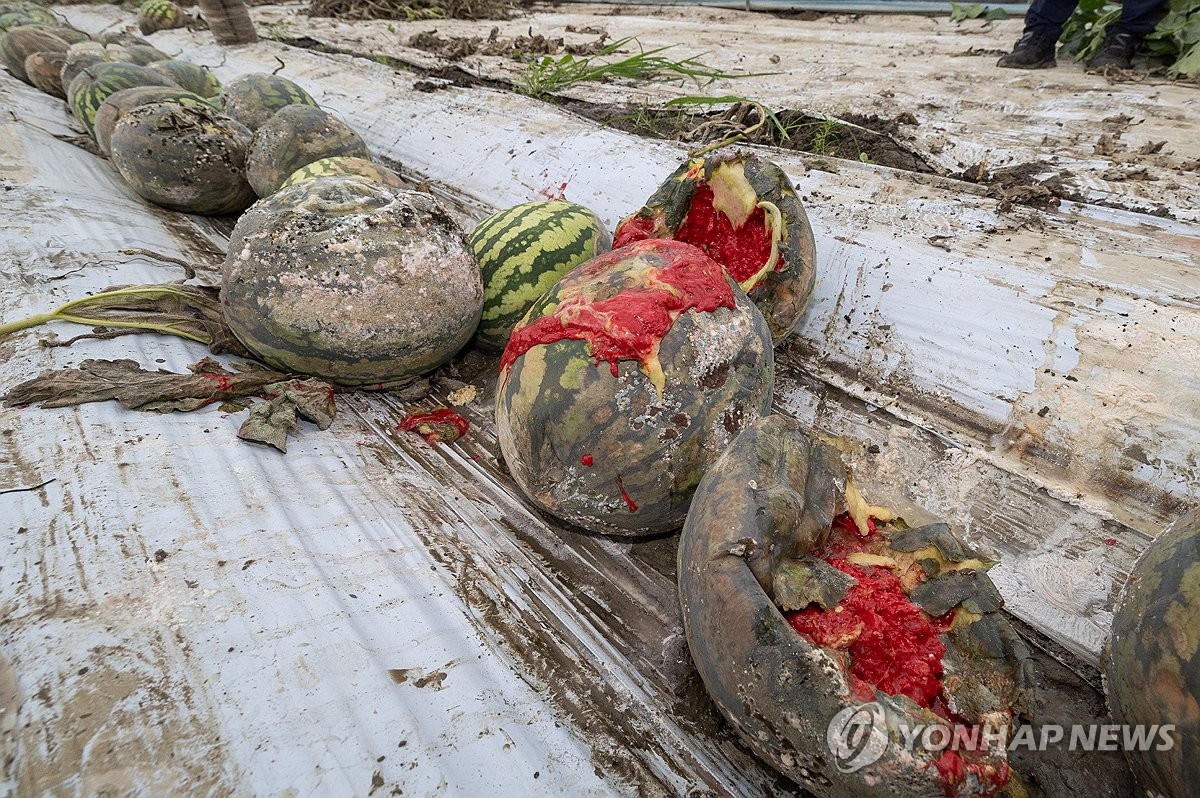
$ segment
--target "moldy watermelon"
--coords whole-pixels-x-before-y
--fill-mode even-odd
[[[406,380],[438,367],[466,344],[477,325],[482,305],[482,287],[478,267],[462,232],[447,211],[429,194],[394,190],[359,177],[325,177],[302,181],[254,204],[236,223],[224,267],[221,296],[229,327],[248,349],[271,366],[348,385],[375,385]]]

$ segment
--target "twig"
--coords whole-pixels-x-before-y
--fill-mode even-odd
[[[51,478],[35,486],[0,490],[0,495],[19,492],[32,492],[40,489],[51,483],[56,481],[56,478]]]

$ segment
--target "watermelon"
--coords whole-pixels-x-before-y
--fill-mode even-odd
[[[67,99],[75,117],[89,135],[94,136],[96,114],[102,104],[111,94],[124,89],[146,86],[175,86],[173,81],[146,67],[122,62],[101,62],[87,67],[72,80],[67,90]]]
[[[31,84],[43,92],[62,99],[66,99],[66,93],[61,81],[61,72],[66,60],[66,52],[36,52],[29,55],[24,61],[24,69]]]
[[[227,85],[219,97],[219,105],[224,113],[240,122],[254,132],[277,112],[288,105],[304,105],[316,107],[317,103],[304,89],[288,79],[265,73],[252,73],[238,77]]]
[[[412,379],[443,364],[470,340],[482,309],[482,286],[478,267],[462,232],[447,210],[427,193],[394,190],[358,177],[325,177],[302,181],[255,203],[236,223],[223,269],[221,295],[226,318],[233,333],[257,357],[277,368],[349,385],[377,385]]]
[[[301,104],[287,106],[279,110],[255,132],[247,162],[247,178],[260,197],[267,196],[275,192],[295,170],[322,158],[344,156],[371,159],[370,150],[357,133],[344,122],[322,109]]]
[[[132,108],[115,124],[110,141],[112,163],[131,188],[144,199],[171,209],[189,213],[215,215],[241,212],[253,202],[255,194],[244,178],[244,165],[251,134],[239,123],[221,115],[205,103],[189,105],[174,102],[159,102]]]
[[[33,4],[5,4],[0,7],[0,33],[20,26],[33,25],[57,25],[61,21],[51,12],[46,8]]]
[[[66,52],[64,62],[60,74],[60,81],[65,93],[69,91],[71,83],[84,69],[107,60],[105,46],[99,42],[93,41],[87,41],[71,45]]]
[[[0,59],[13,76],[26,83],[31,83],[24,66],[26,60],[29,55],[39,52],[66,52],[70,44],[41,26],[26,25],[13,28],[0,36]]]
[[[910,528],[883,508],[866,505],[835,448],[816,439],[795,419],[773,415],[749,426],[708,470],[696,492],[678,547],[677,575],[684,630],[697,670],[718,708],[749,749],[812,795],[822,798],[965,798],[997,795],[1011,776],[1003,742],[952,750],[931,742],[902,743],[901,729],[919,729],[954,718],[966,731],[986,724],[996,736],[1011,732],[1014,715],[1026,708],[1033,688],[1031,654],[1003,615],[1000,595],[986,573],[993,559],[959,539],[944,522]]]
[[[1148,727],[1172,725],[1172,731],[1160,731],[1149,750],[1126,750],[1126,756],[1145,795],[1193,796],[1200,781],[1200,510],[1193,510],[1155,537],[1135,564],[1117,602],[1113,618],[1112,633],[1104,658],[1106,692],[1114,723]]]
[[[281,188],[285,188],[304,181],[321,177],[342,176],[356,176],[396,189],[405,189],[405,184],[398,173],[386,167],[363,158],[340,156],[335,156],[315,161],[294,171],[284,182]]]
[[[145,105],[162,102],[197,105],[211,107],[205,99],[191,92],[172,87],[151,86],[126,89],[116,92],[105,99],[95,115],[95,138],[102,155],[109,156],[111,152],[111,137],[117,123],[130,110]]]
[[[665,533],[681,526],[694,490],[703,473],[742,428],[768,411],[772,392],[774,350],[763,316],[715,261],[693,246],[676,241],[648,240],[595,257],[566,275],[532,306],[525,320],[514,329],[501,359],[496,408],[497,437],[507,465],[518,486],[538,506],[562,520],[596,532],[625,536]]]
[[[789,178],[777,165],[754,154],[735,153],[692,159],[680,166],[638,211],[620,222],[614,234],[614,247],[649,238],[675,238],[697,246],[723,265],[766,316],[776,343],[792,331],[807,308],[815,282],[815,244],[811,226]]]
[[[159,61],[166,60],[170,58],[167,54],[147,44],[128,43],[130,44],[112,44],[106,45],[106,60],[127,62],[142,66],[146,66]]]
[[[188,19],[187,15],[182,8],[171,0],[147,0],[139,6],[137,13],[137,21],[140,32],[145,35],[151,34],[158,31],[186,27]]]
[[[475,342],[486,351],[498,352],[503,349],[514,326],[520,321],[531,306],[565,274],[585,261],[608,250],[611,242],[605,226],[592,211],[580,205],[563,200],[529,202],[495,213],[478,224],[468,238],[479,262],[484,279],[485,299],[483,315]]]
[[[177,59],[164,59],[154,61],[148,64],[150,68],[170,79],[186,90],[205,98],[213,98],[220,94],[221,84],[211,70],[204,66],[197,65],[190,62]]]

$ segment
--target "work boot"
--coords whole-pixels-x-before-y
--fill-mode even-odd
[[[1105,39],[1099,50],[1092,58],[1087,61],[1087,67],[1091,69],[1100,69],[1110,66],[1126,69],[1132,69],[1132,58],[1140,43],[1140,38],[1134,34],[1127,31],[1110,29],[1106,35]]]
[[[1025,30],[1011,52],[998,60],[997,66],[1007,68],[1030,69],[1052,68],[1056,66],[1055,51],[1057,38],[1042,28],[1031,28]]]

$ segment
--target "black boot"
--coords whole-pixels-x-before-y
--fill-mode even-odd
[[[1140,43],[1140,38],[1134,34],[1124,30],[1110,29],[1107,33],[1104,41],[1099,50],[1092,58],[1087,61],[1087,67],[1091,69],[1100,69],[1110,66],[1126,69],[1132,69],[1132,58]]]
[[[1042,28],[1031,28],[1025,30],[1010,53],[1001,57],[997,63],[998,67],[1026,69],[1052,68],[1056,66],[1055,53],[1057,37]]]

